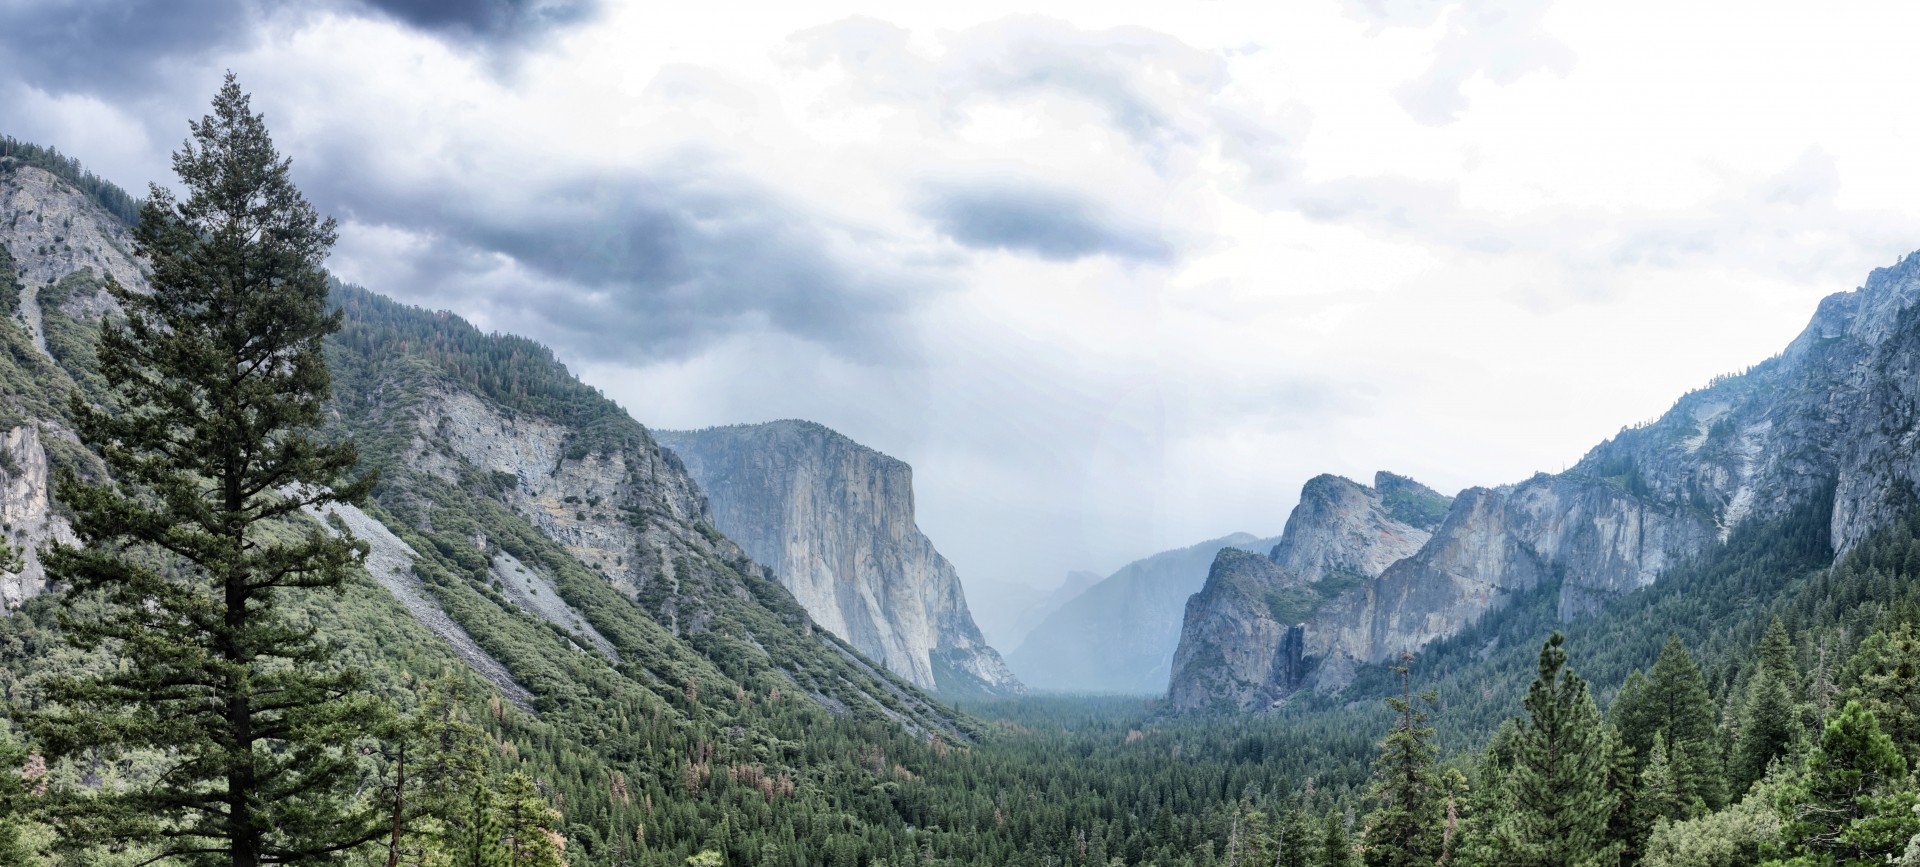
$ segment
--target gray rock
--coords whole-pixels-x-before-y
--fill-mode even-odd
[[[1376,663],[1461,631],[1523,590],[1557,579],[1559,615],[1566,620],[1592,612],[1614,597],[1649,586],[1681,559],[1702,551],[1747,522],[1773,519],[1819,497],[1833,496],[1831,538],[1837,555],[1920,504],[1920,272],[1920,253],[1874,272],[1860,289],[1823,299],[1807,328],[1778,356],[1684,396],[1659,419],[1621,430],[1564,473],[1462,494],[1426,543],[1318,609],[1304,625],[1304,652],[1315,669],[1305,681],[1325,690],[1344,687],[1358,663]],[[1274,552],[1295,573],[1306,574],[1327,560],[1318,547],[1327,539],[1324,529],[1301,535],[1292,550]],[[1296,519],[1314,515],[1306,494]],[[1319,499],[1332,503],[1338,486]]]
[[[766,564],[818,623],[917,686],[953,693],[1018,693],[1024,688],[981,635],[968,610],[958,573],[915,525],[911,467],[819,425],[797,420],[684,432],[661,431],[654,434],[679,457],[707,495],[717,528],[742,546],[756,561]]]
[[[1169,685],[1169,700],[1176,710],[1228,709],[1264,711],[1307,683],[1307,657],[1325,657],[1351,644],[1370,649],[1374,634],[1377,578],[1430,543],[1433,519],[1447,507],[1449,499],[1404,477],[1380,472],[1373,488],[1337,476],[1323,475],[1308,481],[1278,543],[1266,557],[1230,549],[1218,553],[1204,587],[1188,600]]]
[[[1130,563],[1063,604],[1037,624],[1008,658],[1009,665],[1032,688],[1068,692],[1158,695],[1166,693],[1175,652],[1179,644],[1185,601],[1204,586],[1216,555],[1225,547],[1264,553],[1280,540],[1239,533],[1184,548],[1164,552]]]

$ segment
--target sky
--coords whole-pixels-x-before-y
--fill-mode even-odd
[[[1804,326],[1816,303],[1920,246],[1917,4],[1532,0],[1299,0],[1295,2],[629,3],[607,0],[0,0],[0,133],[58,147],[136,194],[156,180],[229,69],[239,75],[314,205],[341,220],[334,273],[376,291],[541,341],[645,424],[666,429],[806,417],[913,465],[919,525],[956,565],[990,638],[1007,645],[1009,613],[1079,569],[1108,572],[1137,557],[1238,531],[1277,536],[1304,480],[1325,471],[1364,480],[1388,468],[1447,492],[1561,470],[1621,427],[1659,415],[1683,392],[1774,355]]]

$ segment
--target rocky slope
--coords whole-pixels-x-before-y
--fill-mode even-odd
[[[1169,699],[1176,710],[1223,708],[1259,711],[1273,706],[1306,682],[1308,654],[1326,656],[1325,646],[1339,638],[1320,626],[1320,611],[1339,604],[1427,543],[1448,504],[1447,498],[1405,477],[1381,471],[1371,488],[1338,476],[1322,475],[1307,482],[1278,543],[1264,557],[1229,548],[1218,552],[1204,586],[1187,601],[1169,684]]]
[[[691,714],[698,695],[736,697],[742,690],[807,695],[828,711],[889,718],[917,731],[955,735],[958,718],[826,633],[739,547],[718,531],[696,484],[635,420],[567,372],[546,349],[523,339],[482,334],[454,316],[406,307],[357,288],[335,284],[334,301],[346,312],[346,326],[327,346],[335,381],[334,430],[360,442],[365,468],[380,471],[382,482],[367,510],[340,515],[374,546],[367,571],[422,627],[511,703],[536,712],[563,712],[610,677]],[[98,463],[75,441],[65,421],[68,394],[98,389],[91,334],[115,308],[101,288],[106,277],[137,289],[146,286],[124,223],[66,180],[39,167],[10,162],[0,166],[0,342],[0,520],[9,541],[29,550],[24,572],[0,576],[0,604],[14,609],[48,589],[31,548],[73,538],[49,493],[48,474],[60,465],[98,473]]]
[[[917,686],[953,694],[1010,694],[1023,689],[996,651],[985,643],[968,610],[958,574],[915,524],[911,467],[817,424],[801,421],[776,422],[656,434],[705,491],[716,528],[739,543],[753,559],[766,565],[818,623]]]
[[[1302,622],[1308,682],[1327,690],[1345,685],[1355,665],[1378,662],[1464,629],[1520,591],[1544,585],[1554,588],[1562,620],[1591,613],[1611,598],[1648,586],[1679,561],[1706,549],[1746,522],[1772,520],[1832,490],[1831,538],[1838,554],[1920,503],[1920,431],[1920,312],[1920,253],[1871,274],[1860,288],[1823,299],[1807,328],[1778,356],[1684,396],[1664,416],[1604,441],[1567,472],[1461,493],[1427,542],[1368,581],[1333,598]]]
[[[1130,563],[1061,605],[1032,628],[1024,641],[1007,656],[1010,667],[1032,688],[1066,692],[1138,694],[1164,694],[1179,640],[1185,600],[1204,585],[1215,556],[1227,548],[1266,553],[1279,540],[1238,533],[1181,549],[1164,552]]]

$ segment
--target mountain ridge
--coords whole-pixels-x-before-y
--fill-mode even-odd
[[[1428,541],[1363,585],[1344,592],[1303,621],[1302,651],[1313,687],[1336,692],[1351,681],[1356,666],[1373,665],[1458,633],[1517,595],[1546,584],[1555,587],[1557,614],[1564,621],[1595,612],[1612,600],[1651,585],[1663,574],[1750,522],[1777,520],[1827,489],[1835,493],[1829,532],[1835,557],[1906,512],[1920,475],[1915,419],[1920,416],[1920,389],[1911,384],[1920,367],[1920,252],[1873,271],[1859,288],[1824,297],[1801,333],[1777,356],[1682,396],[1652,422],[1628,427],[1592,448],[1568,471],[1490,488],[1469,488],[1456,498]],[[1269,638],[1267,652],[1281,651]]]
[[[954,695],[1016,694],[1023,689],[995,650],[986,643],[968,610],[959,574],[916,525],[911,466],[814,421],[790,420],[655,433],[699,483],[713,509],[716,528],[739,541],[755,559],[768,564],[775,576],[822,625],[920,687]]]

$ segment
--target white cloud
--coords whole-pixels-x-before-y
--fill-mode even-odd
[[[915,465],[922,524],[987,605],[1003,585],[1040,582],[1236,530],[1276,533],[1306,477],[1394,469],[1449,490],[1560,469],[1621,425],[1654,415],[1685,390],[1782,348],[1823,296],[1920,244],[1919,117],[1899,104],[1920,80],[1905,42],[1920,12],[1902,4],[1683,6],[1637,0],[1145,4],[1096,2],[943,4],[914,10],[852,0],[806,0],[743,15],[712,5],[609,4],[599,19],[519,46],[508,64],[472,44],[352,11],[262,14],[260,31],[171,58],[151,93],[15,74],[0,123],[117,170],[149,172],[228,67],[241,73],[310,191],[347,221],[336,264],[371,287],[544,340],[648,424],[675,427],[798,416],[818,420]]]

